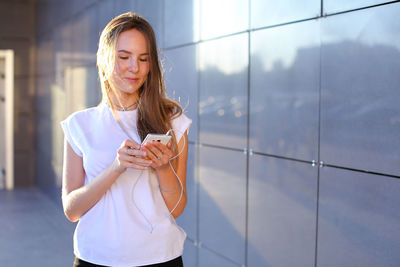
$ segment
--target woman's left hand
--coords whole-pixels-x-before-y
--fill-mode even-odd
[[[155,169],[157,169],[164,166],[168,164],[170,159],[174,156],[173,155],[171,148],[171,142],[170,142],[166,145],[165,145],[160,142],[154,141],[146,143],[142,147],[142,149],[146,152],[147,156],[148,159],[152,161],[151,167]]]

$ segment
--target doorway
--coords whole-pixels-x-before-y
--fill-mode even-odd
[[[13,129],[14,123],[14,56],[13,50],[0,50],[0,189],[4,189],[10,190],[14,188],[14,142],[13,137],[14,133]]]

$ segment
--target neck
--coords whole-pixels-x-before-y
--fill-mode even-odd
[[[113,105],[117,110],[124,111],[132,110],[136,109],[137,104],[136,102],[129,105],[125,106],[123,106],[119,105],[114,103]]]
[[[116,97],[113,93],[110,97],[110,101],[112,102],[112,106],[113,106],[118,110],[126,111],[128,110],[132,110],[136,109],[138,101],[138,97],[137,97],[133,95],[121,95],[120,97]]]

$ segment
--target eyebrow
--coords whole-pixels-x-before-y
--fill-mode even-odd
[[[129,54],[133,54],[129,51],[125,50],[121,49],[123,50],[118,50],[118,52],[128,53]],[[141,56],[145,55],[149,55],[149,52],[145,52],[145,53],[138,54]]]

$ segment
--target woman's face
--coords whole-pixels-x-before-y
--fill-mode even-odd
[[[146,38],[141,32],[135,29],[131,29],[120,33],[117,41],[116,54],[117,55],[116,62],[112,78],[115,89],[119,91],[122,95],[127,94],[131,95],[133,94],[138,96],[139,91],[138,90],[145,82],[150,69],[150,57]]]

